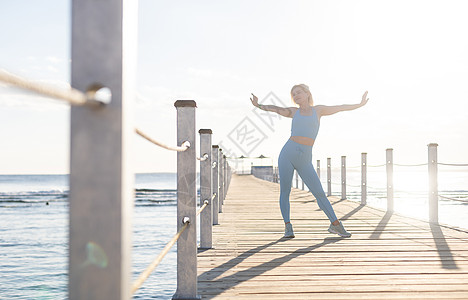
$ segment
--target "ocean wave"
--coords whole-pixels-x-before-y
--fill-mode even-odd
[[[135,189],[136,192],[177,192],[177,189],[153,189],[145,188],[141,188],[139,189]]]
[[[0,192],[0,203],[8,203],[17,204],[57,202],[64,201],[68,201],[69,191],[57,190],[45,190],[43,191],[11,192]],[[177,196],[177,189],[153,189],[143,188],[143,189],[134,189],[135,204],[140,205],[144,203],[147,205],[171,205],[176,202]]]
[[[30,191],[10,192],[0,192],[0,196],[16,195],[19,196],[46,196],[51,195],[68,194],[69,191],[67,190],[57,190],[53,189],[55,190],[46,190]]]
[[[46,191],[40,191],[18,192],[4,192],[0,193],[0,202],[7,203],[39,203],[54,202],[63,201],[68,198],[68,191],[56,190],[48,190]]]

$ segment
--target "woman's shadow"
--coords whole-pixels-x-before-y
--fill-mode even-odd
[[[291,239],[282,238],[264,245],[248,250],[234,258],[223,264],[203,273],[198,276],[198,282],[209,282],[206,286],[213,286],[217,289],[212,289],[216,294],[205,295],[205,297],[211,297],[233,287],[242,282],[247,281],[268,271],[272,270],[297,257],[301,256],[321,247],[340,241],[345,238],[337,237],[327,237],[320,243],[307,247],[298,249],[295,251],[284,256],[279,257],[263,263],[221,278],[215,279],[232,269],[248,258],[274,245],[290,240]],[[202,290],[199,294],[203,294]]]

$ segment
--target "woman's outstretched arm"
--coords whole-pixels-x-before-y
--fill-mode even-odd
[[[291,117],[295,114],[294,113],[291,108],[288,108],[280,107],[273,105],[268,105],[258,104],[258,99],[252,92],[252,98],[250,98],[251,101],[254,106],[263,110],[268,111],[275,112],[285,117]]]
[[[320,115],[321,116],[325,116],[334,114],[338,112],[344,111],[348,111],[356,109],[361,107],[365,105],[368,101],[367,95],[367,91],[363,94],[362,98],[361,103],[348,105],[349,104],[333,106],[317,105],[316,107],[317,111]]]

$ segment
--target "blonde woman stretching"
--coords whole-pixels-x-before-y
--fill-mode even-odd
[[[347,232],[342,223],[338,220],[332,207],[323,189],[318,177],[312,164],[312,150],[319,128],[321,117],[331,115],[343,111],[353,110],[363,106],[368,102],[367,91],[363,94],[361,104],[331,106],[319,105],[314,106],[311,93],[307,85],[303,84],[292,86],[291,93],[291,97],[293,102],[300,107],[291,107],[285,108],[272,105],[264,105],[258,104],[258,98],[252,93],[251,103],[262,110],[276,112],[282,116],[292,118],[291,136],[282,149],[279,156],[278,162],[280,181],[280,208],[285,224],[285,232],[284,237],[289,238],[293,238],[294,234],[292,226],[290,222],[290,208],[289,197],[291,190],[293,173],[295,168],[316,199],[320,209],[324,211],[331,223],[328,231],[339,235],[343,237],[350,237],[351,233]]]

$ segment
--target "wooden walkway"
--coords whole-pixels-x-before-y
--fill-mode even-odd
[[[383,211],[334,197],[330,198],[337,215],[354,235],[350,238],[341,238],[327,232],[329,222],[309,192],[293,189],[291,196],[291,218],[297,238],[282,239],[284,227],[278,204],[279,185],[258,179],[250,175],[233,175],[230,187],[218,225],[214,226],[213,249],[198,252],[198,290],[203,299],[468,299],[468,230],[454,229],[396,215],[387,214]]]

